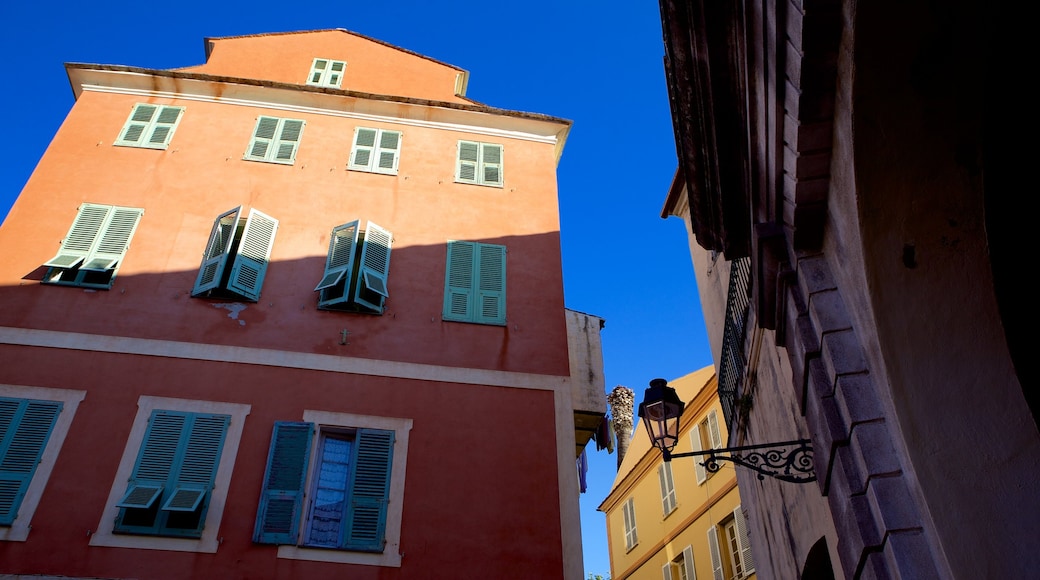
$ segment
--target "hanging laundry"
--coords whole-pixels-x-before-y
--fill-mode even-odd
[[[586,452],[583,448],[582,452],[578,458],[576,463],[579,479],[580,493],[585,493],[587,488],[587,482],[588,460]]]

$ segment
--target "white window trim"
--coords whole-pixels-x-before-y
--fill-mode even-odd
[[[38,506],[79,404],[85,397],[86,391],[0,384],[0,396],[21,399],[31,399],[62,402],[63,406],[57,418],[35,471],[19,507],[18,515],[10,526],[0,527],[0,541],[26,541],[31,529],[31,520]]]
[[[323,427],[347,427],[389,430],[396,432],[391,469],[390,489],[385,526],[385,546],[382,553],[369,553],[317,548],[307,548],[288,545],[278,546],[277,558],[390,567],[401,567],[400,539],[409,435],[413,423],[412,419],[372,416],[311,410],[304,410],[303,421],[316,424],[319,430]],[[320,437],[313,438],[305,490],[311,490],[314,473],[313,465]]]
[[[149,396],[141,396],[138,400],[138,410],[96,532],[91,535],[89,545],[96,546],[133,548],[188,552],[215,553],[219,544],[218,535],[228,493],[229,486],[246,417],[250,414],[251,405],[243,404],[179,399]],[[113,530],[119,511],[116,505],[124,494],[146,432],[149,420],[154,410],[166,410],[196,413],[230,414],[231,419],[226,436],[201,537],[197,538],[182,538],[124,534],[114,534]]]

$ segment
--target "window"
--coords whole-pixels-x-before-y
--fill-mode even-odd
[[[45,283],[107,289],[111,287],[117,271],[144,210],[140,209],[86,203],[81,205],[69,231],[63,240],[57,254],[43,265],[48,268],[42,281]]]
[[[101,518],[88,543],[93,546],[123,547],[212,553],[217,551],[221,520],[244,423],[250,409],[249,405],[229,403],[142,396],[138,400],[138,411],[133,424]]]
[[[695,580],[696,576],[694,566],[693,551],[691,546],[687,546],[678,556],[662,568],[663,580]]]
[[[636,521],[634,507],[634,498],[629,498],[622,507],[624,522],[626,550],[631,550],[638,542],[638,538],[636,530]]]
[[[401,132],[366,128],[355,128],[354,141],[347,169],[396,175],[398,171],[398,165],[401,146]]]
[[[119,136],[114,143],[116,145],[160,149],[166,149],[182,116],[185,107],[164,106],[140,103],[135,105]]]
[[[698,451],[705,450],[705,442],[708,446],[708,449],[717,449],[723,447],[716,411],[712,410],[708,414],[704,420],[691,430],[691,442],[693,451]],[[695,459],[695,465],[696,477],[698,484],[702,484],[714,473],[708,473],[703,464],[703,458],[699,457]]]
[[[347,62],[325,59],[315,58],[312,65],[306,84],[325,87],[340,88],[343,74]]]
[[[314,290],[319,292],[319,309],[330,310],[341,310],[382,314],[388,293],[387,281],[392,241],[392,233],[369,221],[364,231],[359,231],[359,221],[353,221],[334,228],[331,233],[325,269],[322,279]]]
[[[499,187],[503,185],[502,165],[503,149],[502,145],[459,140],[458,144],[456,174],[455,178],[457,182]]]
[[[204,252],[201,266],[191,296],[196,297],[243,299],[256,302],[259,298],[279,221],[252,208],[245,220],[241,218],[242,206],[219,215],[215,221]]]
[[[447,249],[447,259],[443,320],[470,322],[485,324],[504,325],[506,321],[506,246],[462,241],[449,241]]]
[[[676,509],[677,504],[676,499],[676,495],[670,462],[664,462],[659,466],[658,471],[663,507],[663,514],[666,516]]]
[[[399,540],[402,509],[404,469],[411,420],[314,411],[306,411],[302,422],[276,422],[274,427],[253,538],[256,543],[280,545],[278,557],[391,566],[400,566]]]
[[[756,571],[752,556],[746,519],[739,504],[731,515],[717,526],[711,526],[707,532],[714,576],[715,580],[743,579]]]
[[[288,164],[293,164],[305,122],[301,120],[262,116],[258,119],[250,145],[245,155],[245,159],[249,160]]]

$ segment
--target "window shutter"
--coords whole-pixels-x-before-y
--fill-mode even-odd
[[[112,207],[101,231],[97,237],[98,241],[89,257],[85,259],[80,269],[103,272],[113,268],[121,260],[128,248],[129,242],[135,231],[143,210],[132,208]]]
[[[623,511],[626,539],[626,549],[630,549],[638,543],[636,524],[634,509],[634,498],[629,498],[623,505]]]
[[[353,150],[351,157],[350,168],[362,170],[372,170],[377,133],[376,129],[356,128],[355,131]]]
[[[272,149],[275,135],[279,124],[279,118],[260,116],[254,131],[253,137],[246,155],[248,159],[261,160],[266,160],[270,149]]]
[[[706,481],[707,475],[706,470],[703,464],[704,459],[703,456],[694,456],[694,461],[696,480],[698,484],[702,484]],[[693,429],[691,429],[691,442],[693,451],[702,451],[703,449],[700,434],[700,425],[695,425]]]
[[[351,474],[352,490],[347,516],[347,527],[344,547],[350,549],[381,552],[383,550],[386,514],[389,497],[390,478],[394,435],[393,431],[367,429],[357,429],[357,451]]]
[[[77,265],[89,255],[95,244],[98,235],[112,207],[92,204],[82,204],[70,229],[60,246],[58,254],[42,265],[57,268],[71,268]]]
[[[147,142],[149,146],[160,148],[165,148],[169,143],[172,137],[174,131],[181,117],[183,111],[183,107],[171,107],[167,106],[161,108],[155,120],[149,136]]]
[[[683,551],[683,559],[682,566],[684,567],[686,580],[696,580],[696,575],[694,563],[694,556],[692,546],[687,546]]]
[[[314,85],[321,85],[325,70],[328,65],[328,61],[325,59],[318,59],[314,59],[310,73],[308,77],[307,84]]]
[[[355,293],[355,302],[369,307],[381,312],[388,294],[387,282],[392,240],[391,232],[371,222],[367,222],[365,236],[360,260],[359,279]],[[377,301],[369,294],[363,293],[364,289],[379,296]]]
[[[399,157],[401,141],[401,133],[394,131],[380,131],[379,144],[377,152],[376,170],[383,173],[397,174]]]
[[[481,144],[481,171],[480,182],[486,185],[502,185],[502,146],[495,144]]]
[[[735,523],[737,540],[743,566],[744,575],[746,576],[754,572],[755,566],[750,542],[748,524],[740,504],[733,510],[733,515]]]
[[[669,562],[662,567],[662,574],[663,580],[672,580],[672,564]]]
[[[714,580],[726,580],[724,575],[721,555],[719,547],[717,528],[713,525],[708,529],[707,534]]]
[[[666,462],[661,465],[660,475],[661,480],[664,514],[667,515],[673,511],[676,506],[676,494],[674,486],[673,476],[670,462]]]
[[[708,415],[708,423],[709,433],[711,440],[712,448],[715,449],[721,448],[723,444],[721,437],[719,425],[716,411],[712,410]]]
[[[133,470],[127,490],[117,507],[128,508],[147,509],[157,500],[168,484],[181,443],[182,434],[188,418],[186,413],[181,412],[153,410],[146,433]]]
[[[228,289],[238,293],[244,297],[254,301],[258,300],[278,225],[278,221],[252,208],[247,219],[230,275]]]
[[[280,161],[291,163],[294,161],[304,124],[302,120],[284,119],[280,121],[281,125],[276,151],[274,159]]]
[[[340,87],[342,79],[342,74],[346,63],[342,61],[331,61],[330,65],[327,72],[327,80],[326,85],[337,88]]]
[[[220,215],[215,221],[203,256],[198,276],[191,296],[196,296],[203,292],[210,290],[219,286],[228,257],[231,251],[241,208],[241,206]]]
[[[295,544],[297,537],[310,450],[315,428],[312,423],[275,422],[253,538],[255,542],[269,544]]]
[[[183,511],[192,512],[196,510],[213,487],[226,432],[230,421],[230,415],[192,414],[187,440],[172,491],[161,509],[168,511]]]
[[[658,468],[659,481],[662,500],[663,513],[667,515],[670,511],[668,488],[666,480],[666,474],[665,472],[667,464],[663,463]]]
[[[331,234],[325,269],[322,279],[316,287],[315,291],[325,290],[320,296],[319,306],[325,306],[346,301],[349,297],[348,292],[359,233],[359,221],[355,221],[335,227]],[[342,293],[333,294],[332,288],[345,279]]]
[[[505,266],[506,250],[505,246],[484,244],[477,244],[477,261],[479,284],[477,295],[478,319],[483,322],[497,324],[505,324],[506,316],[506,305]]]
[[[61,402],[0,398],[0,525],[10,525],[16,519],[20,505],[39,462],[62,407]]]
[[[125,125],[117,143],[129,145],[140,145],[144,140],[145,134],[149,126],[159,107],[155,105],[145,104],[137,104],[133,109],[129,118]]]
[[[470,183],[477,183],[477,174],[480,144],[475,142],[465,141],[458,141],[458,161],[456,171],[456,181]]]
[[[447,249],[447,261],[445,285],[445,297],[443,315],[444,320],[470,321],[473,316],[473,307],[471,303],[474,292],[474,266],[475,246],[474,242],[456,241],[449,241]]]

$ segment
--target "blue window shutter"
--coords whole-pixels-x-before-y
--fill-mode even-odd
[[[344,548],[362,551],[372,551],[379,552],[383,551],[386,515],[389,498],[390,481],[394,435],[393,431],[366,429],[358,429],[356,459],[352,467],[350,504],[348,508]]]
[[[188,419],[187,413],[170,411],[153,411],[133,470],[127,490],[117,506],[123,508],[147,509],[160,497],[169,484],[170,476],[178,457],[181,445],[182,434]]]
[[[229,255],[231,251],[241,209],[241,206],[224,213],[217,217],[212,228],[206,247],[198,275],[192,293],[192,297],[218,287]]]
[[[315,427],[313,423],[275,422],[253,536],[254,542],[268,544],[294,544],[297,538],[308,462]]]
[[[98,236],[112,208],[111,206],[91,204],[84,204],[80,206],[76,217],[69,231],[63,240],[57,254],[42,265],[49,267],[62,268],[72,268],[85,259],[91,252],[95,245]]]
[[[363,246],[360,259],[359,278],[354,297],[357,303],[371,308],[381,313],[388,294],[387,282],[393,233],[371,222],[367,222]]]
[[[474,260],[476,252],[475,243],[462,241],[448,241],[445,286],[445,293],[442,318],[446,320],[465,321],[472,321],[474,314],[473,298],[474,294]]]
[[[477,244],[477,267],[479,282],[477,293],[476,316],[478,321],[491,324],[505,324],[506,318],[506,247],[501,245]]]
[[[0,525],[11,525],[17,516],[19,507],[31,481],[62,407],[61,402],[0,398]]]
[[[359,233],[359,221],[356,220],[336,227],[331,232],[325,269],[322,279],[316,287],[314,291],[322,291],[318,305],[322,307],[347,301],[349,297],[348,291],[350,283]],[[336,285],[343,281],[342,290]]]
[[[172,482],[173,486],[162,507],[165,511],[195,511],[213,487],[226,433],[230,420],[229,415],[192,414],[187,439],[184,445],[176,475]]]
[[[92,252],[84,261],[80,269],[103,272],[115,267],[125,254],[144,210],[134,208],[112,207],[108,217],[97,237],[98,241],[95,245]]]
[[[251,209],[238,245],[238,250],[231,270],[228,290],[233,291],[250,300],[255,301],[259,299],[261,288],[268,264],[273,243],[278,224],[277,220],[254,209]]]

